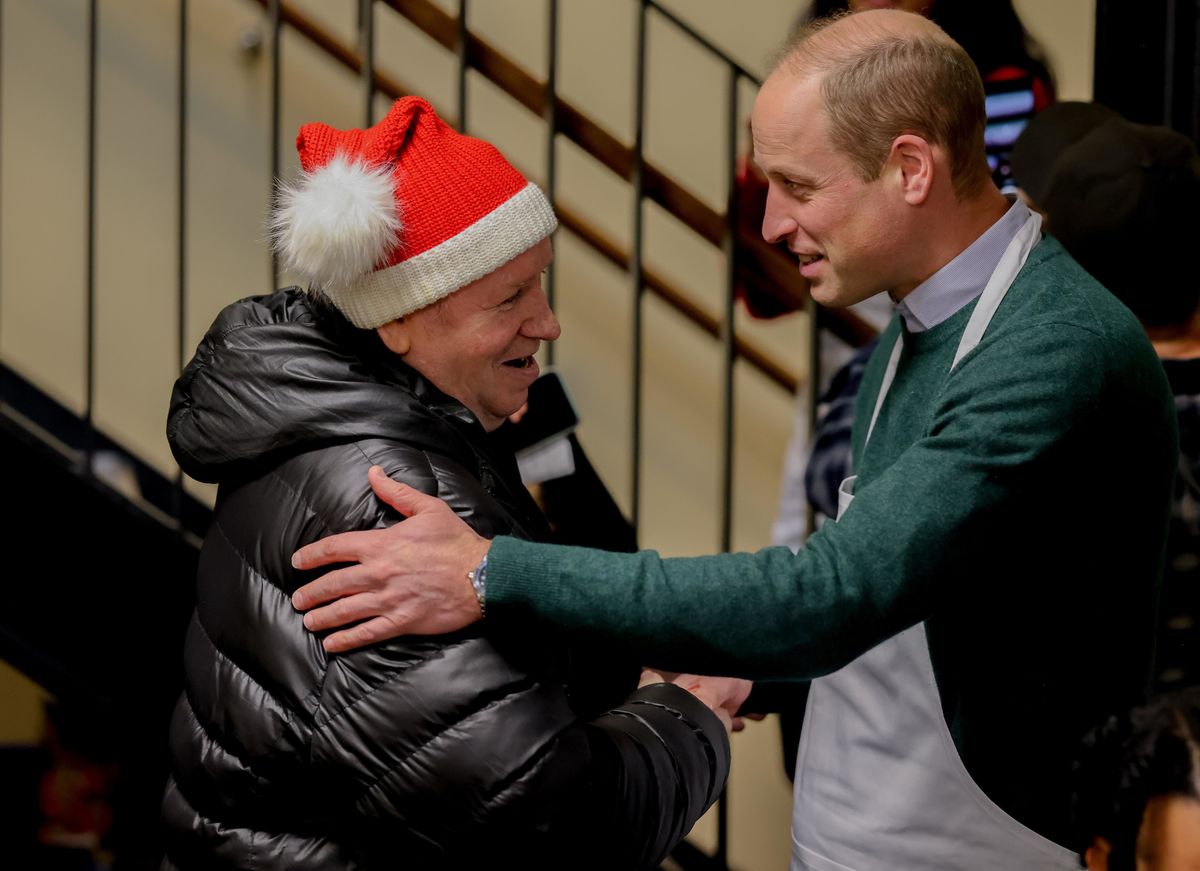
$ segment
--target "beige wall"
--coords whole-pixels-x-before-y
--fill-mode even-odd
[[[0,745],[35,745],[42,739],[43,725],[43,705],[50,697],[48,693],[4,661],[0,660]]]
[[[162,431],[166,405],[179,362],[174,336],[176,311],[175,86],[176,4],[160,0],[101,2],[96,262],[97,423],[167,472],[173,469]],[[5,0],[0,105],[0,356],[75,409],[83,407],[83,351],[86,4],[79,0]],[[222,304],[271,289],[262,229],[269,188],[269,82],[266,52],[253,56],[238,48],[246,36],[263,32],[264,13],[250,0],[191,0],[186,357]],[[719,546],[719,346],[657,300],[646,298],[643,544],[669,554],[711,552]],[[627,508],[631,291],[626,277],[565,231],[557,239],[559,312],[565,329],[557,357],[583,415],[583,438],[619,500]],[[652,13],[649,40],[647,155],[717,209],[723,208],[729,156],[725,145],[726,70]],[[632,140],[635,0],[564,0],[561,6],[560,82],[562,94],[626,142]],[[765,546],[776,500],[778,471],[791,424],[790,397],[746,366],[738,366],[735,545],[739,550]],[[731,787],[731,862],[742,869],[775,869],[786,865],[790,793],[780,767],[777,729],[765,722],[737,736]],[[290,32],[284,38],[284,126],[279,140],[286,175],[296,169],[291,142],[299,122],[318,119],[346,127],[361,123],[360,92],[355,78]],[[754,72],[792,24],[800,4],[782,1],[667,0],[665,4]],[[1090,94],[1093,0],[1020,1],[1018,7],[1054,62],[1064,98]],[[647,261],[716,313],[724,295],[722,255],[655,206],[646,206]],[[425,41],[400,16],[379,8],[379,66],[453,116],[456,112],[455,55]],[[568,142],[558,143],[560,199],[625,245],[629,243],[632,202],[629,188]],[[471,130],[494,141],[536,179],[545,173],[544,127],[479,77],[472,74],[468,112]],[[474,0],[469,25],[538,76],[545,71],[545,6],[541,0]],[[753,324],[739,312],[739,327],[803,377],[806,357],[804,316]],[[304,9],[351,43],[355,19],[353,0],[304,0]],[[30,728],[26,707],[14,706],[15,734]],[[744,82],[738,94],[744,120],[754,89]],[[712,847],[710,819],[697,828],[697,842]]]

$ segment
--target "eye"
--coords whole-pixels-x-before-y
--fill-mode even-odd
[[[525,288],[523,285],[517,289],[512,295],[506,298],[495,307],[502,310],[510,309],[517,301]]]

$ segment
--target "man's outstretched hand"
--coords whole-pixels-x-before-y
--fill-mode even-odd
[[[367,473],[375,494],[409,519],[388,529],[349,532],[331,536],[302,548],[293,555],[292,564],[296,569],[309,570],[336,563],[350,563],[296,590],[291,599],[297,610],[305,611],[304,625],[313,632],[357,624],[328,635],[323,643],[328,652],[342,652],[405,634],[433,635],[458,630],[481,618],[480,608],[468,576],[489,549],[490,541],[479,536],[440,500],[389,479],[378,465]]]

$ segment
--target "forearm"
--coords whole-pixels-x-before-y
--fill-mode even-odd
[[[827,547],[807,548],[795,556],[787,548],[772,548],[753,554],[727,554],[707,557],[663,559],[652,551],[627,556],[584,549],[537,545],[501,537],[494,542],[489,556],[488,619],[519,621],[532,618],[621,643],[645,661],[671,670],[761,678],[816,675],[837,667],[875,643],[888,628],[864,615],[881,613],[880,591],[890,596],[889,579],[873,577],[879,590],[869,588],[859,579],[873,576],[861,570],[846,572]]]

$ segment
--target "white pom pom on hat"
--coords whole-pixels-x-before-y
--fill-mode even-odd
[[[271,225],[272,239],[282,258],[284,268],[295,273],[308,285],[319,287],[339,287],[348,285],[375,268],[395,247],[402,225],[398,212],[390,166],[369,166],[338,153],[326,164],[311,172],[304,172],[299,182],[280,186]]]
[[[298,183],[282,186],[269,230],[285,267],[314,288],[322,290],[352,323],[363,328],[374,328],[423,307],[492,272],[554,232],[558,222],[540,189],[525,180],[492,145],[458,133],[443,122],[425,99],[408,97],[398,100],[385,118],[368,130],[338,130],[323,124],[304,124],[296,140],[303,173]]]

